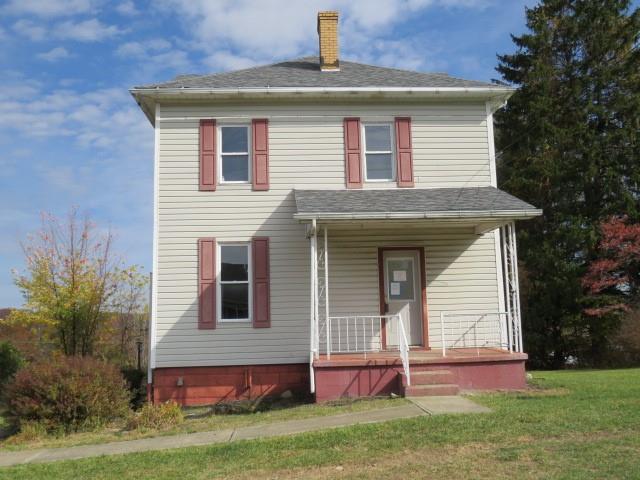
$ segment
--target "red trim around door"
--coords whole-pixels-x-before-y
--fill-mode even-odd
[[[420,271],[422,299],[421,305],[423,325],[422,332],[423,337],[422,344],[424,349],[430,349],[429,344],[428,317],[427,305],[426,278],[426,268],[424,247],[400,246],[402,247],[378,247],[379,298],[380,308],[380,316],[385,314],[384,275],[384,264],[383,255],[384,251],[394,251],[401,250],[418,251],[420,262]],[[383,324],[382,339],[383,346],[386,347],[386,325]]]

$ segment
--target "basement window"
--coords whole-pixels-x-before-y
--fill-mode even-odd
[[[250,280],[251,270],[249,248],[248,244],[226,244],[220,244],[219,256],[220,260],[219,269],[219,290],[218,295],[219,317],[222,322],[231,322],[250,321]]]
[[[393,159],[393,136],[391,124],[364,124],[363,128],[364,132],[365,174],[366,181],[393,181],[395,176],[395,167]]]

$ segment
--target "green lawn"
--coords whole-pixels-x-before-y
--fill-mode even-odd
[[[276,439],[246,441],[229,444],[19,467],[0,470],[0,478],[15,479],[64,478],[172,479],[239,478],[480,478],[505,479],[558,478],[567,479],[640,478],[640,369],[596,371],[539,372],[534,374],[536,388],[528,393],[478,395],[473,398],[495,410],[492,414],[424,417],[371,425],[364,425]]]
[[[175,434],[228,429],[298,419],[349,413],[400,405],[408,401],[401,398],[364,398],[352,400],[347,399],[323,404],[302,403],[294,401],[281,401],[261,411],[229,414],[212,414],[209,407],[193,407],[185,410],[186,416],[184,423],[161,431],[153,430],[127,430],[124,422],[115,423],[99,431],[75,433],[60,437],[50,436],[26,440],[18,435],[0,441],[0,453],[4,450],[11,451],[41,448],[49,448],[93,444]],[[8,427],[0,412],[0,427],[4,424]]]

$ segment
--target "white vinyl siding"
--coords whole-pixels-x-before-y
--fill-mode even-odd
[[[159,127],[159,233],[158,242],[157,367],[308,362],[309,351],[309,246],[304,226],[294,221],[294,188],[345,188],[344,167],[343,118],[350,115],[378,123],[400,115],[412,117],[413,157],[416,188],[485,186],[490,184],[490,175],[485,104],[330,105],[285,104],[281,103],[249,106],[162,105]],[[216,330],[197,330],[197,238],[214,236],[218,242],[249,242],[254,235],[270,238],[271,328],[255,330],[250,323],[219,323]],[[444,307],[459,309],[464,303],[475,308],[497,308],[497,284],[492,233],[479,237],[467,229],[409,231],[386,240],[381,245],[426,245],[429,315],[434,319]],[[200,118],[212,118],[231,124],[247,124],[253,118],[269,118],[270,190],[255,193],[249,184],[220,184],[215,192],[198,192],[198,127]],[[343,242],[343,247],[330,253],[332,313],[374,313],[378,311],[378,290],[376,237],[360,229],[351,240],[340,240],[330,233],[331,242]],[[387,185],[373,183],[376,189]]]

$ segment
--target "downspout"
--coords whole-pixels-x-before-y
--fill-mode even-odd
[[[157,276],[159,271],[158,265],[159,205],[159,182],[160,140],[159,121],[161,113],[160,103],[155,103],[155,110],[154,139],[154,188],[153,211],[153,249],[151,287],[149,338],[147,382],[148,398],[153,403],[153,371],[156,365],[156,335],[158,284],[158,280]]]

